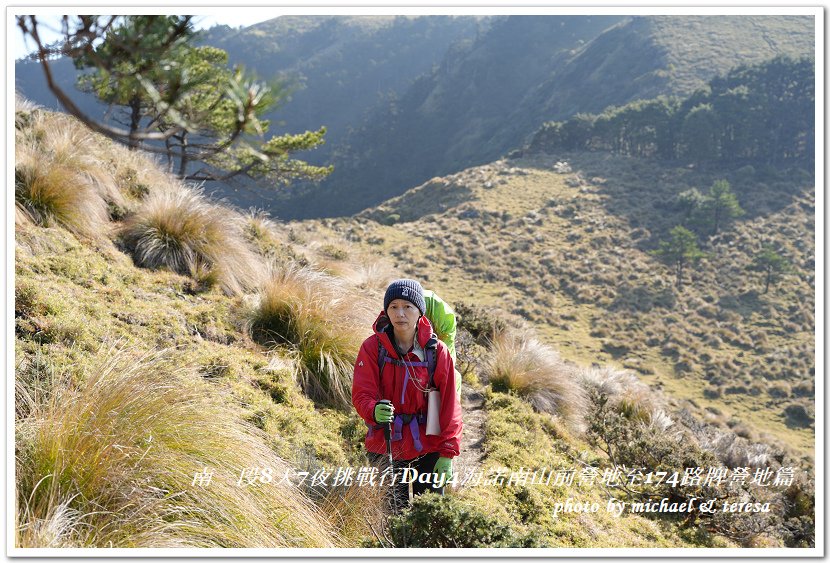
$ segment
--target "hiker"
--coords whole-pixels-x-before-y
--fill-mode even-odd
[[[388,284],[382,310],[374,324],[374,334],[363,342],[356,361],[352,390],[352,403],[369,428],[365,441],[369,459],[373,464],[386,467],[389,452],[384,432],[391,425],[390,442],[394,471],[397,479],[392,496],[393,506],[398,510],[410,505],[407,480],[412,480],[414,473],[405,469],[415,469],[418,475],[429,474],[429,482],[416,478],[412,484],[415,496],[429,490],[443,494],[443,485],[452,477],[452,459],[459,454],[462,425],[461,409],[456,389],[454,362],[446,345],[437,339],[427,318],[423,287],[415,280],[401,279]],[[427,429],[427,414],[438,427]],[[428,409],[430,391],[432,391],[432,410]]]

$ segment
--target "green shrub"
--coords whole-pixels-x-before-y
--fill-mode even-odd
[[[793,395],[800,397],[813,397],[815,394],[815,384],[811,381],[803,381],[793,386],[792,389]]]
[[[494,315],[489,311],[470,303],[461,301],[454,304],[459,328],[466,330],[475,340],[478,344],[483,345],[488,344],[498,334],[505,331],[507,327],[506,323],[501,319]]]
[[[322,256],[335,260],[345,260],[349,255],[347,250],[331,244],[326,244],[320,247],[319,252]]]
[[[783,524],[785,543],[788,547],[800,547],[809,548],[815,546],[815,484],[813,479],[798,479],[783,492],[784,506]]]
[[[594,367],[580,372],[580,378],[589,396],[594,398],[588,401],[587,412],[592,412],[596,405],[598,395],[604,397],[616,411],[625,413],[628,418],[648,423],[656,412],[660,410],[661,403],[645,384],[643,384],[631,371],[619,370],[607,366],[603,367]]]
[[[809,427],[814,423],[815,419],[813,415],[804,405],[798,404],[791,404],[784,409],[784,413],[788,420],[794,425],[800,427]]]
[[[723,392],[721,388],[717,387],[707,386],[703,391],[704,397],[711,399],[718,399],[722,397]]]
[[[377,541],[369,544],[370,547],[450,548],[540,547],[538,540],[530,534],[523,535],[516,532],[508,523],[502,522],[482,511],[469,501],[464,501],[452,495],[442,496],[431,493],[426,493],[414,499],[412,507],[399,516],[390,518],[389,523],[389,541],[392,545],[384,545]]]

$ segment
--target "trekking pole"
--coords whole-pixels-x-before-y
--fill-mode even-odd
[[[394,471],[391,440],[391,431],[392,423],[391,421],[384,424],[384,434],[388,463],[390,470],[390,476],[394,476]],[[394,488],[395,486],[393,477],[393,493],[392,497],[393,501],[393,513],[397,515],[397,502]],[[378,403],[392,405],[391,400],[382,400]]]

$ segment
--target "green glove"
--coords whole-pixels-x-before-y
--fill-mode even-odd
[[[436,479],[440,482],[446,482],[450,480],[452,476],[452,459],[445,457],[439,457],[436,463],[433,471],[436,475]]]
[[[376,403],[374,410],[374,418],[376,422],[380,424],[384,424],[392,421],[394,417],[394,408],[391,404],[381,403]]]

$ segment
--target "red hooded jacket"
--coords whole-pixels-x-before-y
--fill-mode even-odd
[[[369,426],[365,443],[368,452],[386,454],[384,432],[382,427],[375,429],[374,408],[378,401],[385,399],[392,400],[395,415],[425,415],[427,411],[427,395],[421,390],[429,387],[428,367],[399,365],[385,362],[381,376],[378,369],[379,344],[384,347],[389,358],[406,362],[422,362],[412,350],[400,358],[385,329],[390,324],[387,315],[383,311],[374,323],[374,334],[363,342],[355,364],[352,392],[352,400],[357,412]],[[459,454],[462,429],[462,413],[456,392],[455,373],[453,361],[444,343],[436,339],[436,365],[434,375],[435,387],[439,390],[441,399],[439,415],[441,434],[426,436],[426,425],[424,419],[417,424],[420,444],[423,448],[418,452],[411,425],[404,423],[400,428],[400,438],[392,441],[393,458],[397,460],[409,460],[428,453],[438,452],[441,457],[453,458]],[[419,321],[416,333],[417,342],[425,348],[434,334],[427,318],[422,316]]]

